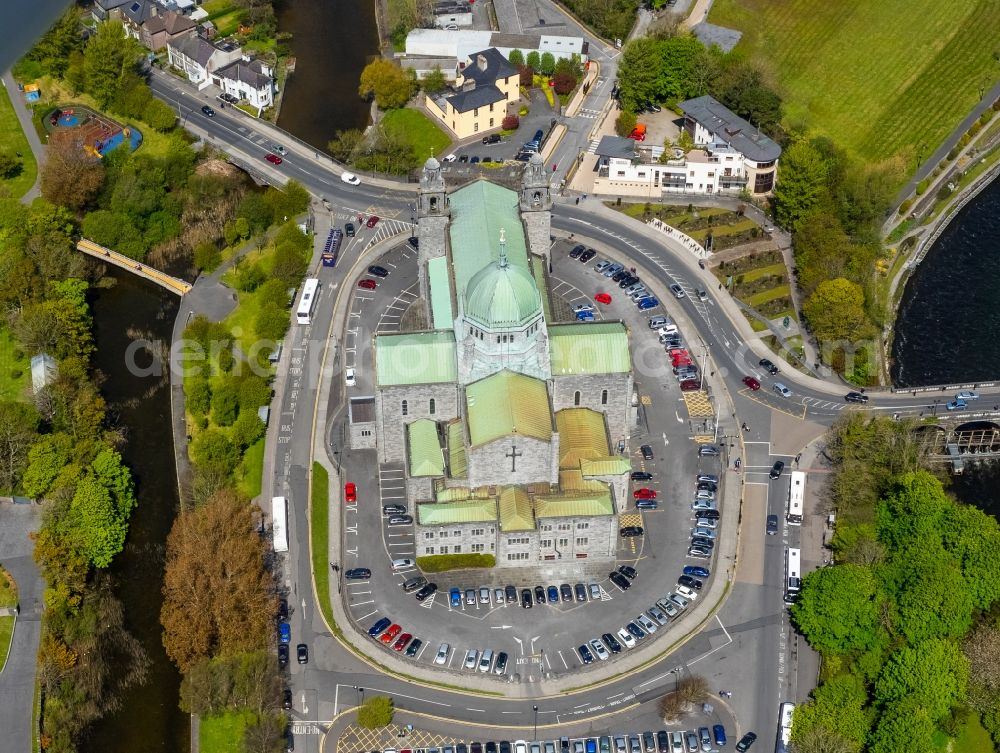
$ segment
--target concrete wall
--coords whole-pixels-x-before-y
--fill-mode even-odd
[[[552,399],[554,410],[577,407],[585,407],[604,413],[612,452],[615,452],[618,442],[622,440],[628,442],[630,425],[629,420],[630,404],[632,392],[632,379],[630,373],[559,376],[553,378]],[[607,390],[607,402],[602,402],[604,390]],[[576,392],[580,392],[580,403],[576,403]]]
[[[469,486],[527,484],[541,482],[553,484],[558,483],[558,433],[553,432],[552,442],[546,442],[530,437],[505,437],[468,451]],[[515,445],[517,450],[522,455],[516,456],[515,471],[511,472],[512,460],[507,455]]]
[[[539,558],[543,560],[554,560],[565,561],[577,559],[610,559],[615,555],[617,539],[617,515],[612,516],[584,517],[542,518],[538,520],[539,530]]]
[[[421,418],[428,418],[435,421],[445,421],[458,417],[459,396],[457,385],[444,384],[394,386],[380,388],[376,395],[376,422],[381,442],[378,447],[380,463],[405,462],[405,444],[406,424]],[[429,406],[431,398],[435,400],[435,411],[431,414]],[[407,401],[405,416],[403,410],[403,401]]]

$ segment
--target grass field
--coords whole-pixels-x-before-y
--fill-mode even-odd
[[[413,151],[421,165],[429,156],[439,156],[449,147],[451,140],[443,131],[422,112],[415,109],[402,108],[388,111],[381,122],[387,133],[394,134],[407,140],[411,145]]]
[[[329,474],[319,462],[313,462],[313,479],[310,509],[310,530],[312,554],[313,576],[321,610],[330,626],[335,626],[330,598],[329,533]]]
[[[237,473],[239,491],[252,499],[260,495],[262,487],[262,480],[265,438],[262,438],[246,450]]]
[[[202,753],[240,753],[244,750],[243,741],[244,730],[251,717],[250,712],[229,712],[216,716],[203,716],[200,721],[199,740],[199,748]]]
[[[14,198],[21,198],[34,184],[37,174],[37,166],[26,138],[21,128],[9,96],[5,87],[0,86],[0,147],[15,153],[20,151],[23,166],[20,174],[14,178],[0,180],[0,187],[7,189]]]
[[[987,753],[995,750],[988,732],[982,725],[980,719],[975,713],[971,713],[966,724],[962,728],[951,747],[951,753]]]
[[[26,399],[31,380],[30,371],[30,359],[20,351],[16,343],[6,327],[0,327],[0,399],[9,401],[22,400]]]
[[[1000,75],[1000,67],[993,56],[1000,47],[1000,4],[994,0],[962,0],[946,3],[935,0],[885,0],[878,2],[811,0],[717,0],[711,10],[709,22],[741,30],[744,36],[737,48],[763,64],[773,75],[784,98],[787,125],[803,124],[813,131],[829,136],[854,156],[871,162],[903,153],[912,168],[920,151],[926,158],[959,123]]]

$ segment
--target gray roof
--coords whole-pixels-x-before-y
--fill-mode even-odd
[[[485,50],[470,54],[469,58],[470,62],[461,70],[463,77],[476,83],[477,88],[493,84],[498,80],[517,74],[517,69],[495,48],[491,47]],[[480,68],[480,62],[484,62],[484,67]]]
[[[195,35],[188,35],[180,39],[169,42],[169,46],[173,48],[185,56],[198,62],[202,67],[206,67],[212,56],[216,51],[216,47],[202,37]]]
[[[95,3],[97,6],[105,11],[110,11],[126,4],[130,0],[96,0]]]
[[[174,35],[193,28],[197,25],[190,18],[172,11],[168,11],[160,15],[155,16],[147,20],[144,25],[144,29],[151,34],[164,30],[170,35]]]
[[[467,112],[480,107],[505,100],[505,95],[493,83],[482,86],[477,86],[472,89],[460,91],[445,98],[457,112]]]
[[[696,122],[751,160],[761,162],[776,160],[780,157],[781,149],[779,145],[761,132],[749,122],[738,116],[711,96],[707,95],[679,103],[678,107],[687,117]]]
[[[490,44],[496,47],[515,48],[529,51],[538,49],[541,43],[541,39],[539,35],[504,33],[500,32],[496,32],[491,36]]]
[[[602,137],[597,147],[597,155],[603,157],[612,157],[626,159],[632,159],[636,157],[636,144],[633,139],[617,136],[607,135]]]
[[[263,71],[261,62],[255,59],[250,61],[238,60],[216,71],[217,76],[244,83],[257,90],[264,89],[271,85],[272,77],[267,75]]]
[[[155,15],[157,11],[153,3],[149,0],[132,0],[120,6],[123,16],[137,25],[141,25],[146,21]]]

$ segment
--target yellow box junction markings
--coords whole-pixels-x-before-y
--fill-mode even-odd
[[[714,415],[714,410],[712,405],[708,398],[707,392],[703,390],[688,392],[681,392],[690,417],[708,417]]]

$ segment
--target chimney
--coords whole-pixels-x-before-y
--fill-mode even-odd
[[[480,70],[485,72],[487,68],[487,60],[483,54],[479,54],[477,57],[477,65]]]

